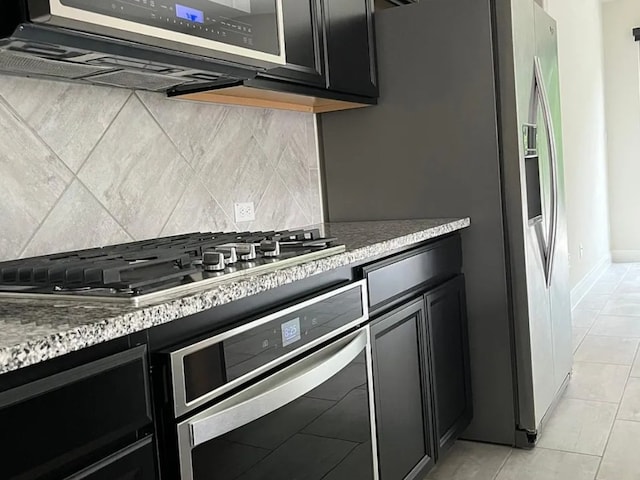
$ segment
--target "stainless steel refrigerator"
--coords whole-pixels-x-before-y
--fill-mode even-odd
[[[355,111],[322,114],[318,122],[322,158],[326,216],[330,221],[457,216],[471,216],[472,226],[463,236],[464,264],[468,300],[474,417],[465,438],[521,446],[532,446],[569,378],[572,364],[571,327],[556,24],[533,0],[423,0],[418,4],[376,11],[376,26],[381,96],[379,106]]]

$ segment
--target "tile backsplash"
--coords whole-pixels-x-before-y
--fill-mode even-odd
[[[169,100],[160,94],[0,76],[0,260],[10,259],[194,231],[254,230],[291,228],[321,221],[321,200],[314,120],[311,114],[246,108]],[[255,222],[235,224],[233,203],[253,201],[257,210]]]

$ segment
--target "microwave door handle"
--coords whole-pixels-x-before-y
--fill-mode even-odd
[[[370,341],[367,326],[303,359],[206,410],[195,417],[180,424],[178,428],[182,436],[188,433],[191,449],[196,447],[256,420],[280,408],[319,386],[342,370],[361,354]]]
[[[549,227],[549,236],[547,242],[546,261],[545,270],[547,289],[551,284],[558,224],[558,169],[557,146],[551,113],[548,93],[545,85],[541,61],[540,57],[536,56],[535,61],[536,91],[538,95],[544,118],[544,124],[547,135],[550,160],[550,191],[551,197]]]

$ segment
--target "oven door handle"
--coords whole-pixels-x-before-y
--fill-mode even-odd
[[[188,433],[190,448],[194,448],[211,440],[252,422],[284,406],[324,383],[347,366],[363,352],[369,343],[369,328],[365,327],[325,347],[305,358],[264,379],[180,424],[178,427],[181,445]]]

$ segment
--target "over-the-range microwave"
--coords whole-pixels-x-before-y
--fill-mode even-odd
[[[283,24],[282,0],[3,0],[0,6],[0,73],[60,79],[157,91],[164,91],[180,85],[220,84],[254,77],[258,71],[286,64]]]

